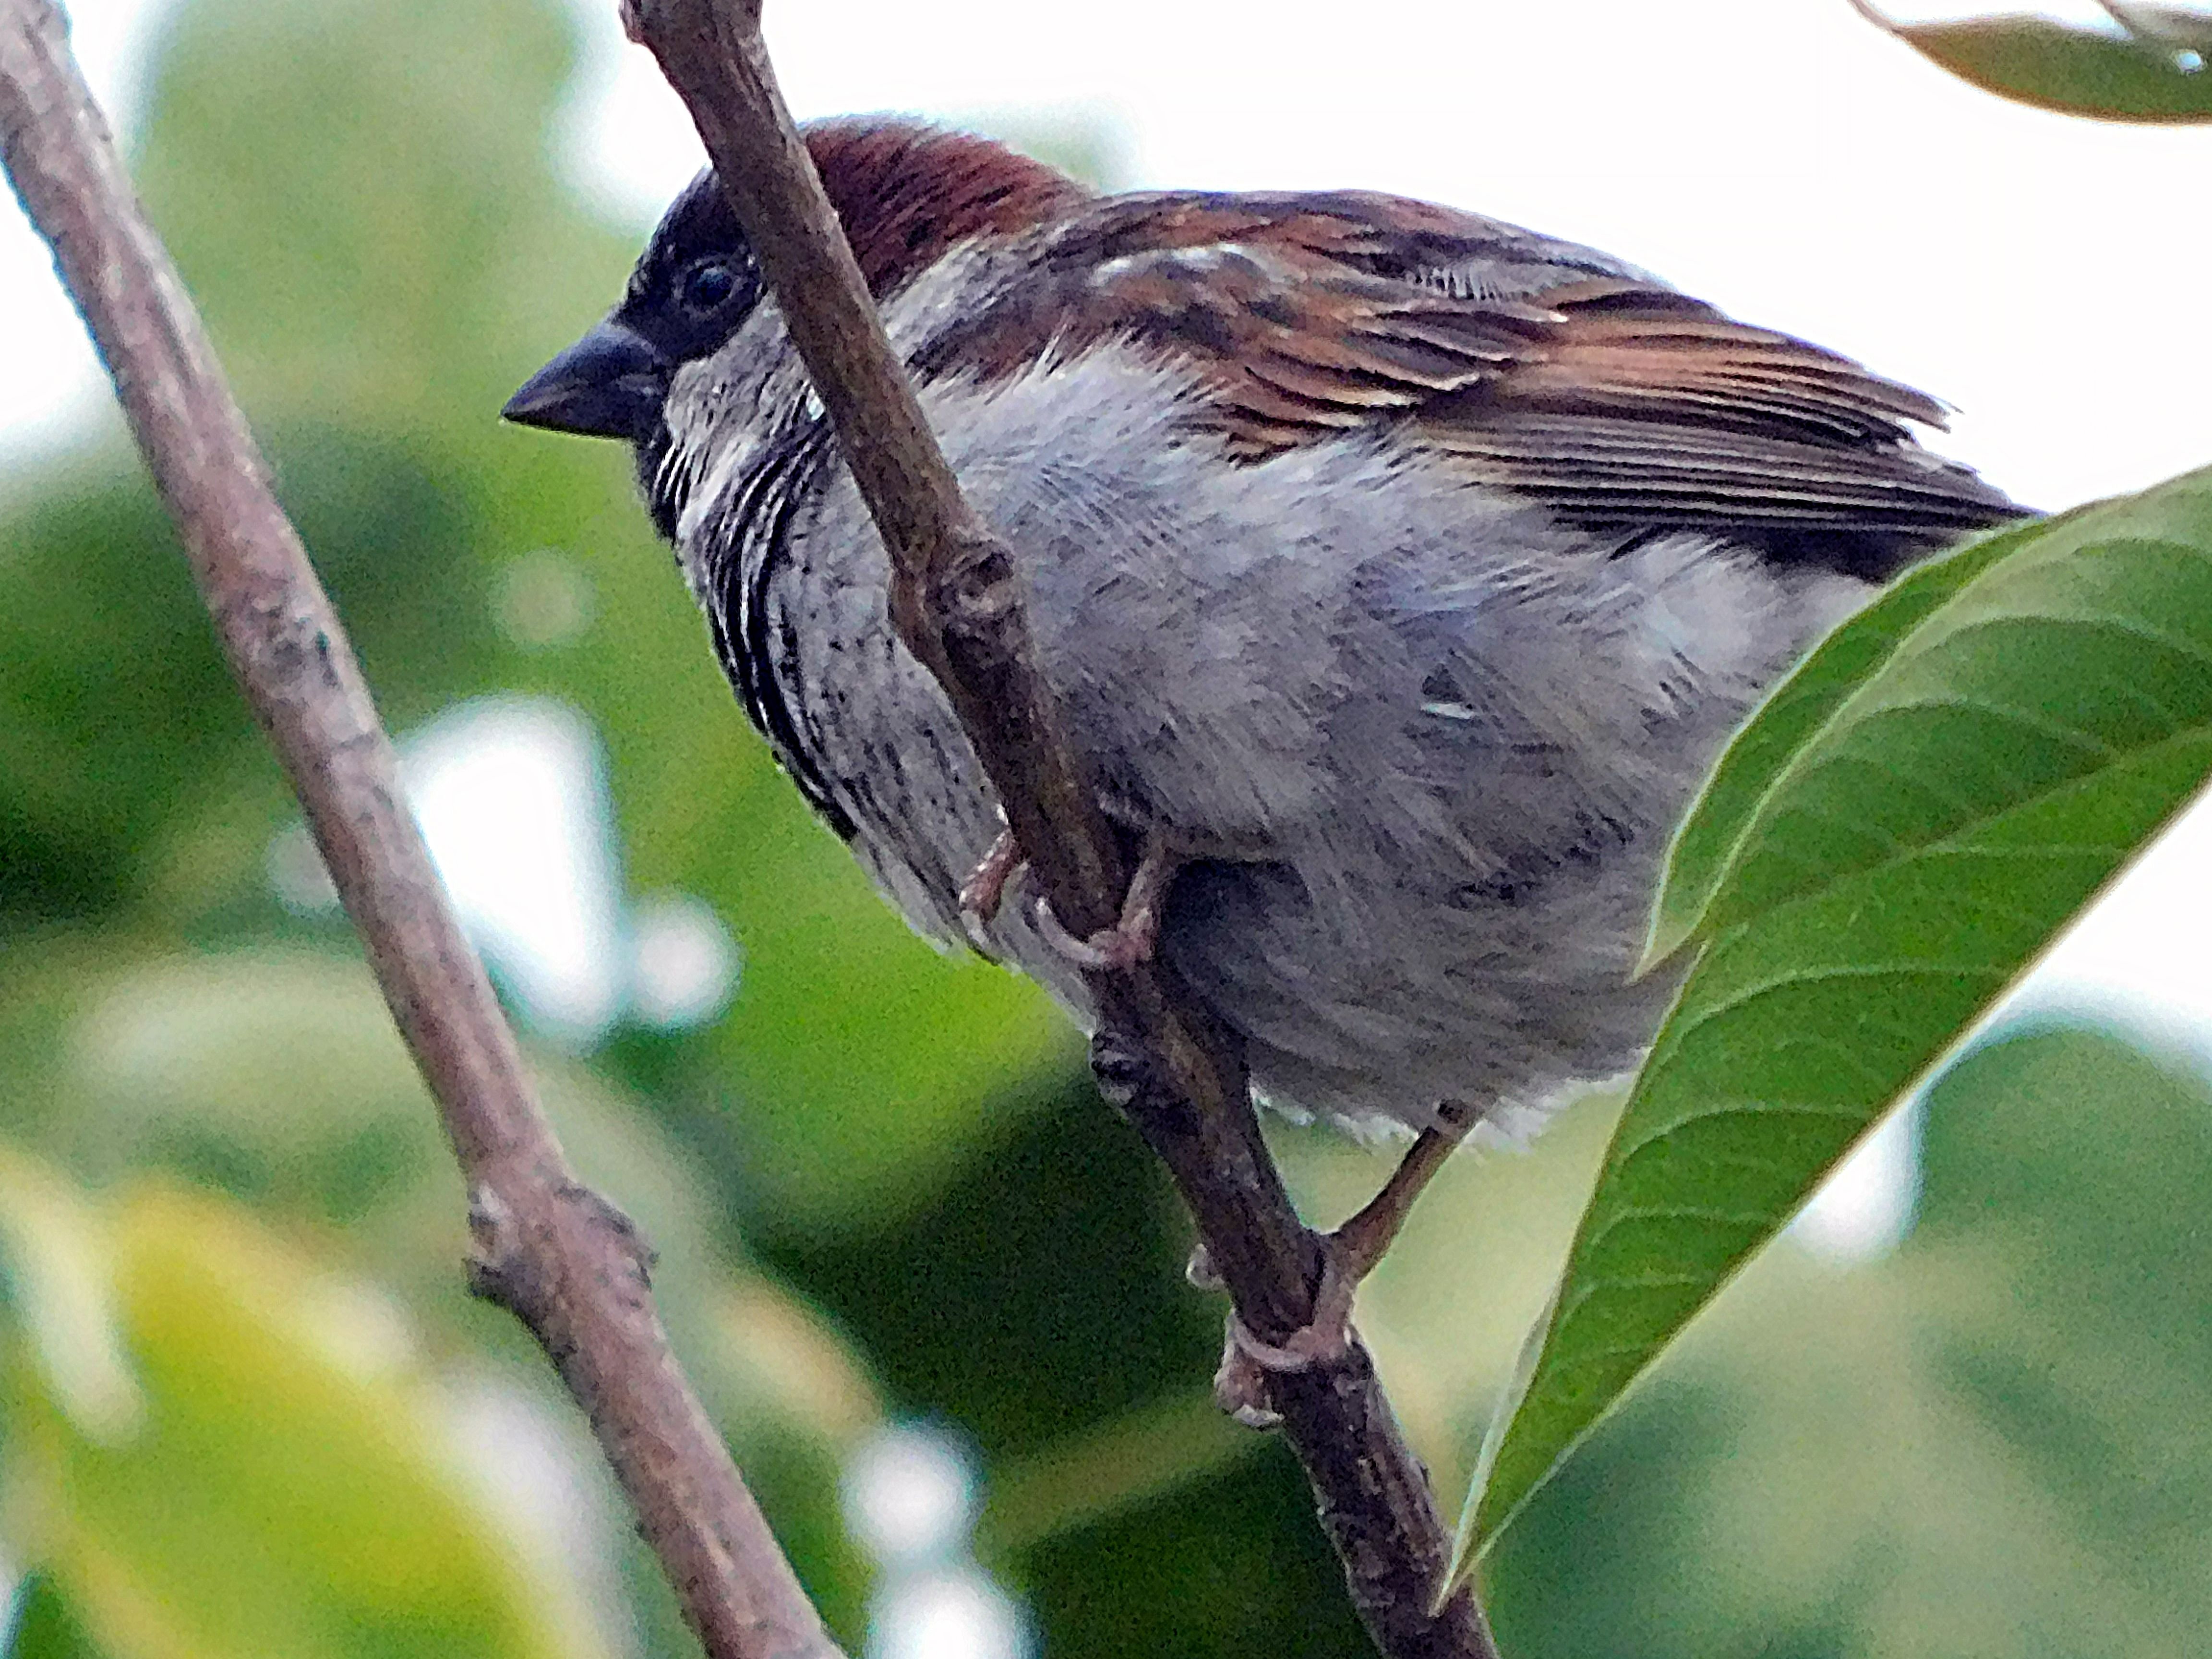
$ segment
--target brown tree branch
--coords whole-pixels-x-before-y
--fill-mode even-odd
[[[653,52],[689,107],[892,557],[892,617],[904,642],[944,684],[1054,911],[1080,936],[1115,920],[1128,874],[1036,666],[1014,556],[965,502],[890,348],[858,268],[778,91],[760,33],[760,0],[623,0],[626,29]],[[1262,1340],[1281,1342],[1310,1320],[1321,1269],[1318,1240],[1300,1223],[1259,1132],[1237,1048],[1158,966],[1091,977],[1101,1029],[1092,1053],[1102,1085],[1168,1165],[1240,1319]],[[1343,1358],[1270,1380],[1285,1436],[1307,1471],[1359,1613],[1389,1659],[1482,1659],[1494,1651],[1471,1592],[1434,1607],[1450,1549],[1423,1472],[1401,1436],[1364,1348],[1355,1340]]]
[[[542,1344],[586,1413],[708,1652],[717,1659],[834,1659],[836,1650],[671,1353],[647,1285],[650,1253],[622,1215],[576,1182],[537,1099],[479,962],[459,931],[398,783],[395,759],[349,645],[297,535],[270,490],[265,467],[167,252],[144,218],[102,118],[70,55],[64,19],[52,0],[0,0],[0,160],[93,335],[185,552],[234,674],[280,756],[393,1015],[435,1099],[471,1192],[474,1285],[514,1311]]]

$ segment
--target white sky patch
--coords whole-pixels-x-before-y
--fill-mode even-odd
[[[880,1564],[915,1566],[938,1562],[965,1547],[977,1511],[976,1477],[971,1457],[947,1435],[923,1426],[909,1425],[886,1429],[858,1449],[848,1461],[842,1487],[848,1527],[855,1539]]]
[[[1919,1139],[1925,1107],[1917,1095],[1881,1121],[1832,1172],[1790,1228],[1788,1237],[1814,1255],[1845,1266],[1881,1259],[1892,1252],[1910,1232],[1917,1211],[1920,1184]]]
[[[58,283],[49,251],[26,221],[11,191],[0,198],[0,497],[7,494],[9,463],[16,458],[38,459],[120,434],[123,426],[80,319]],[[155,24],[170,0],[84,0],[64,7],[70,19],[72,46],[88,83],[127,147],[143,103],[147,54]]]
[[[433,856],[471,937],[539,1026],[574,1041],[587,1042],[610,1027],[626,1000],[626,962],[611,813],[595,738],[582,715],[548,699],[483,699],[459,705],[409,737],[403,747],[402,778]]]

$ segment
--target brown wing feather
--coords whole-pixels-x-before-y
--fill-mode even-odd
[[[1972,473],[1919,447],[1911,424],[1942,425],[1942,405],[1819,346],[1735,320],[1600,253],[1425,204],[1364,193],[1316,196],[1147,195],[1094,200],[1024,241],[1020,257],[1029,275],[989,311],[946,331],[916,363],[993,375],[1119,338],[1198,368],[1207,392],[1195,416],[1240,458],[1251,459],[1382,424],[1462,465],[1471,480],[1538,498],[1569,518],[1626,532],[1693,527],[1754,541],[1774,552],[1881,576],[1930,545],[2022,511]]]

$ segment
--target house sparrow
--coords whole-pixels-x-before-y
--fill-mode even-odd
[[[1419,1182],[1465,1130],[1514,1136],[1535,1126],[1569,1086],[1627,1069],[1648,1043],[1680,975],[1631,975],[1670,831],[1729,732],[1806,646],[1916,556],[2021,511],[1972,473],[1920,448],[1911,423],[1942,424],[1942,405],[1817,346],[1738,322],[1611,256],[1471,215],[1381,194],[1095,193],[987,140],[891,119],[848,119],[811,126],[807,146],[967,496],[1022,560],[1038,654],[1113,822],[1146,857],[1159,956],[1244,1043],[1256,1093],[1354,1127],[1406,1125],[1430,1152],[1349,1269],[1369,1266]],[[668,210],[611,313],[514,394],[507,419],[632,443],[647,507],[703,608],[718,657],[792,778],[916,928],[942,941],[961,939],[963,881],[986,867],[969,918],[981,948],[1036,976],[1084,1019],[1083,975],[1038,906],[988,902],[1008,866],[997,805],[951,708],[886,617],[887,558],[736,222],[709,173]]]

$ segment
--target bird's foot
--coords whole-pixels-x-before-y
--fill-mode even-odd
[[[1266,1431],[1282,1420],[1271,1399],[1269,1376],[1304,1370],[1343,1357],[1354,1340],[1350,1320],[1358,1280],[1346,1278],[1332,1235],[1322,1237],[1322,1269],[1309,1322],[1279,1343],[1270,1343],[1254,1334],[1233,1310],[1227,1319],[1222,1357],[1214,1381],[1214,1399],[1220,1408],[1246,1427]],[[1192,1281],[1204,1288],[1219,1288],[1202,1245],[1195,1249],[1187,1272]]]
[[[1280,1421],[1269,1397],[1269,1376],[1297,1372],[1343,1358],[1354,1340],[1351,1320],[1358,1285],[1377,1267],[1396,1238],[1415,1200],[1463,1137],[1475,1114],[1462,1103],[1446,1103],[1439,1108],[1437,1125],[1424,1131],[1376,1197],[1336,1230],[1321,1237],[1322,1268],[1308,1322],[1280,1342],[1272,1343],[1254,1335],[1233,1310],[1229,1316],[1223,1357],[1215,1381],[1215,1398],[1223,1409],[1249,1427],[1265,1429]],[[1193,1253],[1186,1274],[1200,1288],[1223,1288],[1202,1243]]]
[[[1080,939],[1070,933],[1056,918],[1048,900],[1042,894],[1030,902],[1031,921],[1048,945],[1075,965],[1090,971],[1125,969],[1152,961],[1158,945],[1164,901],[1181,862],[1156,840],[1152,842],[1131,880],[1117,922]]]

